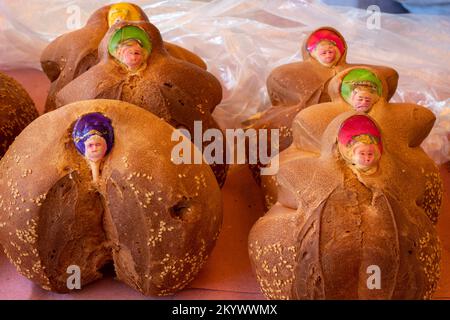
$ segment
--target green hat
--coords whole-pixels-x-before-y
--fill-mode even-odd
[[[376,91],[379,96],[383,95],[382,94],[382,83],[374,73],[366,69],[353,69],[345,76],[342,82],[341,89],[341,94],[344,99],[348,102],[350,98],[351,93],[353,90],[354,86],[358,85],[369,86]]]
[[[108,48],[109,53],[114,56],[114,54],[119,44],[125,41],[130,40],[136,40],[149,54],[152,48],[152,44],[150,39],[147,33],[142,29],[136,26],[128,25],[117,30],[110,39],[109,43]]]

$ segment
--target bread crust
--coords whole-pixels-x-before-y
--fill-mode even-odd
[[[31,98],[22,86],[14,79],[0,72],[0,159],[2,158],[9,146],[14,140],[17,135],[31,122],[38,117],[38,113]]]

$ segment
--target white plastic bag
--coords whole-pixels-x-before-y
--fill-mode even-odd
[[[239,127],[241,122],[255,113],[269,107],[269,102],[264,81],[272,69],[279,65],[300,60],[300,45],[308,33],[318,27],[328,25],[340,31],[346,39],[349,47],[348,62],[378,64],[395,68],[400,74],[399,87],[392,101],[417,103],[429,107],[438,118],[432,132],[422,146],[438,164],[450,160],[448,133],[450,129],[450,18],[442,16],[400,15],[380,14],[380,29],[370,29],[367,24],[377,18],[377,12],[355,9],[330,7],[315,1],[297,0],[288,1],[276,0],[269,1],[217,0],[206,3],[198,1],[147,1],[135,0],[136,4],[141,6],[161,32],[164,39],[190,49],[205,59],[211,72],[221,80],[224,90],[224,99],[213,115],[223,127]],[[92,11],[112,1],[28,0],[0,0],[0,68],[34,67],[39,69],[39,54],[49,41],[73,28],[83,26]]]

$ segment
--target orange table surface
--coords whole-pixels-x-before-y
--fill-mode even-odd
[[[224,299],[247,300],[264,299],[250,266],[247,248],[247,241],[249,230],[259,217],[263,215],[263,198],[247,167],[243,165],[236,165],[231,167],[227,180],[222,190],[224,213],[224,218],[222,230],[216,245],[208,261],[197,277],[186,289],[170,297],[162,297],[162,299],[190,299],[201,300]],[[108,276],[83,288],[68,294],[60,294],[48,292],[35,285],[30,281],[19,274],[3,253],[0,253],[0,299],[156,299],[144,296],[116,280],[112,276]],[[442,165],[441,170],[445,190],[443,207],[437,227],[442,245],[441,279],[434,299],[450,299],[450,165]],[[40,113],[42,113],[49,86],[49,81],[41,71],[28,69],[1,71],[17,79],[26,89],[35,102]]]

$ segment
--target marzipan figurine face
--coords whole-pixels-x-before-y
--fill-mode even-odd
[[[145,62],[147,54],[146,50],[135,40],[125,42],[121,43],[118,48],[116,53],[118,60],[128,68],[128,69],[133,70],[139,69]]]
[[[341,57],[345,50],[345,46],[339,36],[331,30],[327,29],[319,29],[311,35],[307,42],[307,49],[311,56],[321,64],[327,67],[332,67],[336,65],[339,61]]]
[[[371,108],[374,103],[375,98],[370,90],[365,90],[364,87],[355,87],[352,92],[351,97],[351,104],[353,108],[357,111],[366,113],[370,111]]]
[[[145,67],[147,59],[150,53],[152,45],[149,35],[143,30],[136,26],[127,25],[117,30],[115,34],[111,38],[108,48],[110,54],[130,71],[136,71]]]
[[[73,130],[72,135],[75,146],[78,152],[89,162],[92,172],[93,181],[97,183],[100,173],[100,163],[111,150],[114,143],[114,131],[111,124],[111,120],[100,113],[89,113],[79,118],[76,123]]]
[[[381,157],[382,150],[381,135],[379,130],[376,125],[368,116],[362,115],[355,115],[344,121],[340,129],[338,136],[338,148],[341,155],[348,165],[359,172],[366,174],[372,174],[376,172],[378,167],[378,163]]]
[[[311,53],[312,56],[319,62],[325,66],[330,67],[334,66],[339,59],[340,55],[335,44],[331,42],[327,41],[321,41]]]
[[[96,162],[97,162],[103,159],[106,153],[107,149],[107,147],[106,140],[99,135],[92,135],[90,138],[85,141],[85,157],[91,161]]]
[[[123,21],[137,21],[144,20],[140,13],[136,8],[136,7],[129,3],[119,3],[111,5],[108,14],[108,22],[109,28],[116,23]]]
[[[375,144],[368,144],[357,142],[352,149],[352,160],[353,164],[357,166],[357,168],[364,171],[376,165],[380,157],[379,150]]]
[[[360,112],[367,113],[371,110],[373,105],[378,101],[382,92],[380,80],[370,71],[366,69],[355,69],[351,71],[344,77],[341,88],[341,94],[345,101],[350,104],[355,111]]]

